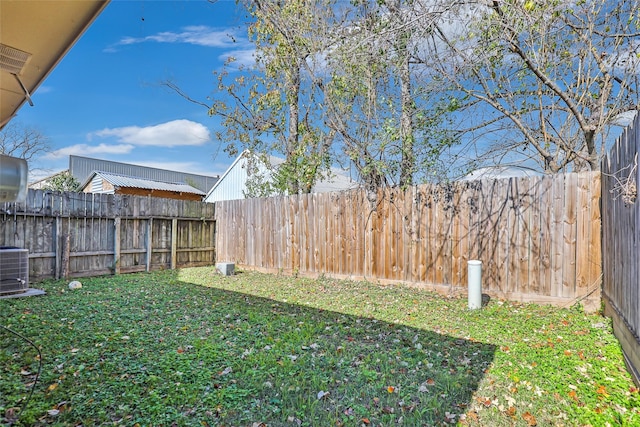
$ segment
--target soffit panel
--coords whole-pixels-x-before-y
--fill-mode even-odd
[[[0,43],[31,54],[19,77],[28,91],[33,93],[49,73],[104,8],[109,0],[85,0],[81,1],[67,0],[0,0]],[[24,92],[15,76],[6,71],[0,71],[0,126],[7,122],[26,100]]]

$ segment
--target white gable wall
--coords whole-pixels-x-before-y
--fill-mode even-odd
[[[225,173],[212,188],[205,199],[205,202],[212,203],[218,201],[244,199],[247,191],[246,183],[248,179],[247,166],[247,158],[241,154]],[[267,170],[263,165],[259,165],[259,170],[263,173]]]
[[[219,201],[244,199],[247,191],[246,183],[248,179],[247,168],[247,160],[243,152],[234,162],[220,178],[216,184],[212,187],[204,201],[211,203]],[[312,192],[320,192],[341,191],[358,187],[358,183],[354,181],[341,170],[336,168],[332,168],[332,176],[328,179],[323,180],[319,182],[313,187]],[[267,168],[262,163],[258,162],[259,175],[268,176],[269,172]],[[269,161],[275,165],[280,163],[284,160],[271,156],[270,155]]]

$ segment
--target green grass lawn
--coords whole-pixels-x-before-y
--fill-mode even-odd
[[[32,396],[21,414],[37,374],[39,355],[26,341],[0,329],[0,421],[6,424],[76,426],[118,425],[129,426],[410,426],[451,425],[488,426],[573,426],[640,425],[640,397],[624,367],[621,352],[607,318],[583,314],[579,308],[564,309],[491,300],[483,310],[468,311],[466,299],[446,298],[414,288],[324,279],[314,280],[244,272],[231,277],[216,276],[213,267],[85,279],[81,289],[70,291],[62,280],[37,284],[47,291],[47,296],[0,301],[0,323],[32,340],[41,351],[42,368]]]

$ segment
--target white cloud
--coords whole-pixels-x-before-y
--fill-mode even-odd
[[[230,57],[236,58],[234,64],[239,68],[243,66],[251,66],[255,64],[255,48],[247,39],[242,28],[214,29],[207,26],[188,26],[182,28],[182,31],[177,32],[169,31],[161,32],[144,37],[124,37],[117,43],[104,49],[105,52],[112,53],[117,52],[117,46],[123,46],[151,42],[158,43],[178,43],[223,49],[229,49],[217,58],[224,62]]]
[[[234,58],[233,64],[236,68],[240,68],[244,66],[254,66],[256,61],[255,56],[255,49],[253,48],[251,49],[240,49],[228,51],[223,54],[219,55],[218,59],[223,62],[227,62],[230,58]]]
[[[205,26],[189,26],[184,28],[179,32],[166,31],[143,37],[124,37],[115,45],[129,45],[148,42],[167,43],[178,43],[191,44],[201,46],[221,48],[228,48],[237,45],[238,42],[244,44],[247,40],[238,34],[238,29],[232,29],[218,30]]]
[[[184,119],[182,120],[176,120],[152,126],[144,127],[132,126],[116,128],[106,128],[102,130],[94,132],[88,135],[89,141],[93,136],[103,138],[114,137],[121,142],[138,146],[158,146],[163,147],[186,146],[195,146],[202,145],[210,140],[210,132],[205,126],[199,123]]]
[[[42,85],[38,87],[37,92],[39,94],[44,94],[52,92],[54,90],[52,86]]]
[[[44,157],[47,159],[58,159],[73,155],[87,156],[99,154],[128,154],[133,150],[134,146],[129,144],[110,145],[102,143],[96,146],[93,146],[85,144],[78,144],[62,148],[49,153]]]

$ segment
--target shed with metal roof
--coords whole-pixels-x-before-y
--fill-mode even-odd
[[[99,171],[94,171],[82,186],[81,191],[87,193],[123,194],[141,196],[146,196],[175,199],[201,201],[206,194],[202,191],[186,183],[172,183],[122,175]]]
[[[94,171],[100,171],[122,176],[137,177],[148,180],[166,182],[185,182],[198,189],[204,192],[208,192],[218,180],[218,176],[210,176],[174,171],[139,165],[85,157],[74,155],[69,155],[69,173],[81,183],[83,183],[91,176]]]

